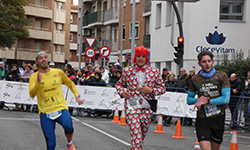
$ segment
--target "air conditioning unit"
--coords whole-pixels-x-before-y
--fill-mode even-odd
[[[90,35],[90,30],[82,30],[82,34],[85,35]]]

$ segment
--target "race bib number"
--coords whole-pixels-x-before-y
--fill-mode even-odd
[[[47,118],[54,120],[61,116],[61,111],[56,111],[58,112],[46,113]]]
[[[142,108],[140,99],[138,98],[135,98],[127,100],[128,109],[135,109]]]
[[[204,105],[206,116],[208,117],[219,114],[220,112],[221,114],[221,111],[219,107],[220,106],[209,104],[208,105]]]

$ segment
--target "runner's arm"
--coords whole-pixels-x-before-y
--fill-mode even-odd
[[[37,80],[37,74],[33,74],[30,76],[29,83],[29,93],[31,98],[34,98],[36,96],[40,85]]]
[[[192,105],[196,103],[197,102],[197,98],[194,98],[196,94],[196,92],[188,91],[187,99],[187,103],[188,105]]]
[[[223,88],[221,91],[222,96],[219,97],[214,99],[210,99],[212,105],[213,104],[218,104],[216,105],[221,104],[228,104],[230,99],[230,88]]]

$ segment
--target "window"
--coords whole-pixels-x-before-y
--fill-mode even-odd
[[[59,2],[59,8],[60,10],[64,10],[64,3]]]
[[[96,10],[96,7],[94,5],[92,8],[92,12],[93,14]]]
[[[69,57],[71,61],[72,59],[72,52],[70,52],[70,56]]]
[[[118,30],[117,29],[113,29],[115,30],[111,30],[113,31],[113,35],[112,39],[114,39],[114,43],[117,43],[118,39]]]
[[[22,40],[18,41],[18,48],[24,48],[24,41],[20,41]]]
[[[40,7],[44,6],[43,5],[43,0],[35,0],[35,6]]]
[[[156,5],[156,23],[155,28],[160,28],[161,26],[161,3],[160,3]]]
[[[70,40],[72,43],[73,39],[73,33],[70,33]]]
[[[63,46],[61,45],[57,45],[57,51],[59,52],[63,52]]]
[[[35,21],[35,29],[39,29],[39,31],[42,27],[42,22],[40,21]]]
[[[125,40],[125,25],[123,25],[123,40]]]
[[[40,42],[35,42],[35,50],[37,50],[41,51],[42,49],[42,43]]]
[[[139,22],[135,22],[135,35],[134,33],[135,38],[139,38]],[[132,21],[130,24],[130,36],[129,36],[131,39],[132,35]]]
[[[71,13],[70,18],[70,23],[73,23],[73,15]]]
[[[172,17],[171,19],[172,13],[171,14],[172,10],[172,7],[170,6],[172,6],[170,2],[167,2],[166,5],[167,5],[166,8],[166,13],[167,11],[166,16],[166,26],[170,26],[171,25],[171,21]]]
[[[223,21],[243,21],[243,12],[244,0],[221,0],[220,3],[220,20]]]
[[[63,24],[56,24],[59,26],[57,26],[59,31],[63,31]]]

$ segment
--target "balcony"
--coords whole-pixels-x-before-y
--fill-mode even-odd
[[[78,25],[71,24],[70,27],[70,32],[77,32]]]
[[[16,59],[20,60],[24,60],[35,61],[35,57],[37,53],[41,51],[45,51],[46,53],[46,50],[39,50],[33,49],[21,48],[17,48],[17,54]],[[51,60],[51,53],[47,53],[48,55],[49,60]]]
[[[27,15],[39,17],[43,18],[47,18],[51,19],[52,17],[52,10],[51,10],[47,7],[39,5],[29,4],[27,5],[29,6],[24,6],[25,14]]]
[[[52,32],[45,28],[37,28],[30,26],[26,27],[28,28],[29,34],[29,38],[37,39],[48,40],[52,40]]]
[[[118,51],[118,39],[115,43],[115,40],[104,40],[102,43],[102,45],[108,46],[110,48],[111,52],[115,52]]]
[[[104,13],[104,25],[117,24],[119,23],[119,18],[118,20],[119,14],[117,7],[116,9],[114,8],[110,8],[112,9],[105,10]]]
[[[61,2],[66,3],[66,0],[56,0],[57,2]]]
[[[63,31],[57,30],[53,30],[53,44],[57,44],[64,45],[65,43],[65,32]]]
[[[53,57],[52,61],[62,63],[66,62],[65,61],[65,53],[63,52],[53,52]]]
[[[70,43],[70,50],[77,50],[77,43]]]
[[[65,24],[66,20],[66,15],[65,10],[56,9],[55,7],[54,12],[54,22],[59,23]]]
[[[150,34],[146,35],[144,35],[143,40],[143,46],[147,48],[150,48]]]
[[[4,48],[0,48],[0,57],[3,58],[4,57],[8,59],[15,59],[15,48],[12,48],[10,49],[6,47]]]
[[[89,24],[89,28],[90,27],[98,25],[103,25],[103,19],[104,19],[103,15],[103,11],[99,11],[92,13],[83,17],[83,26],[88,26]]]
[[[151,1],[153,0],[145,0],[145,6],[144,7],[145,11],[143,12],[147,12],[151,11]]]

